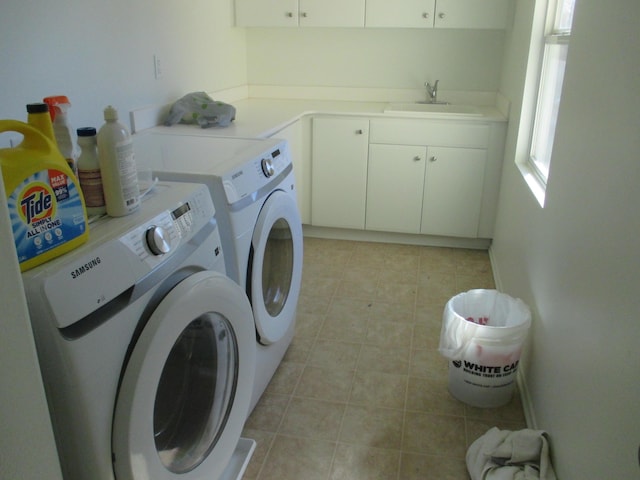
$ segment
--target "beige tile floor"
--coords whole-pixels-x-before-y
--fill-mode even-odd
[[[517,393],[509,405],[496,409],[472,408],[458,401],[447,392],[447,361],[437,353],[443,307],[454,294],[474,288],[494,288],[488,253],[483,251],[305,238],[303,280],[294,340],[264,395],[246,423],[244,435],[257,440],[257,448],[244,476],[245,480],[355,480],[468,479],[464,458],[469,444],[493,426],[514,431],[526,427],[522,407]]]

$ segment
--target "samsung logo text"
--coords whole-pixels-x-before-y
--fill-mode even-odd
[[[70,272],[72,279],[76,279],[82,275],[95,267],[101,263],[100,257],[95,257],[95,258],[82,265],[74,270]]]

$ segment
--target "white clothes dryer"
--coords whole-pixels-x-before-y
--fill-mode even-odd
[[[209,480],[221,478],[237,447],[248,410],[254,376],[256,347],[251,307],[243,291],[226,276],[221,245],[212,200],[205,185],[161,182],[146,196],[139,211],[123,218],[104,218],[91,225],[90,240],[73,251],[22,274],[45,388],[64,477],[68,480]]]
[[[228,275],[246,290],[253,309],[257,338],[256,373],[250,411],[256,405],[280,363],[294,335],[296,312],[302,276],[303,248],[302,226],[297,206],[293,168],[286,140],[253,140],[209,137],[198,135],[179,135],[145,132],[134,136],[135,154],[143,157],[160,179],[204,183],[209,187],[218,216]]]

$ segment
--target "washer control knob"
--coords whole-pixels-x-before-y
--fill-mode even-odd
[[[261,164],[263,172],[267,178],[272,177],[275,173],[275,169],[273,165],[273,162],[271,158],[263,158],[261,162]]]
[[[146,242],[151,252],[155,255],[162,255],[168,253],[171,249],[169,233],[162,227],[158,226],[151,226],[146,232]]]

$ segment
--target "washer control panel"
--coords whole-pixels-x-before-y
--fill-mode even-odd
[[[124,292],[172,257],[197,234],[207,232],[207,240],[215,235],[215,242],[219,242],[219,234],[215,228],[215,210],[208,188],[201,184],[162,182],[155,187],[156,191],[144,198],[140,211],[124,217],[112,218],[106,217],[92,224],[88,242],[66,254],[24,273],[23,278],[25,285],[32,291],[44,292],[58,327],[63,328],[82,318]],[[73,301],[68,300],[73,293]]]
[[[194,192],[186,199],[177,203],[172,209],[163,211],[153,218],[126,233],[120,237],[119,241],[151,268],[155,268],[160,263],[180,245],[186,242],[206,224],[211,220],[215,213],[208,189],[202,185],[202,188]]]

